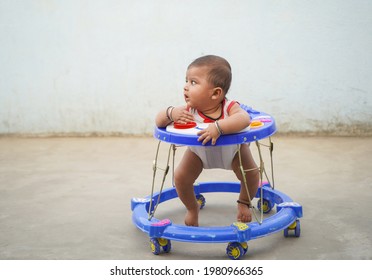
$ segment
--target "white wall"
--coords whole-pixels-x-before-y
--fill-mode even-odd
[[[229,60],[233,69],[233,84],[229,94],[231,98],[274,115],[280,132],[325,132],[342,135],[349,134],[372,134],[372,1],[350,0],[275,1],[255,0],[212,0],[208,1],[144,0],[139,1],[119,0],[26,0],[22,1],[0,0],[0,134],[140,134],[152,132],[155,113],[165,106],[183,104],[182,91],[186,67],[194,58],[206,54],[222,55]]]

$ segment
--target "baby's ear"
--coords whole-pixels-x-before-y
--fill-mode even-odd
[[[223,94],[223,91],[221,87],[217,87],[213,89],[212,99],[220,99],[222,94]]]

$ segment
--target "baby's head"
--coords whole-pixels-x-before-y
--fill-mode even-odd
[[[187,69],[194,67],[206,67],[208,74],[208,81],[215,87],[219,87],[223,90],[223,94],[226,95],[230,87],[232,78],[231,67],[227,60],[221,57],[213,55],[206,55],[196,59],[189,65]]]

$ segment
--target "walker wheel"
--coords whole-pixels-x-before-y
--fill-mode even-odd
[[[150,244],[151,250],[154,255],[159,255],[160,253],[160,244],[157,238],[151,238],[150,240]]]
[[[294,231],[294,236],[296,237],[300,237],[301,231],[300,224],[300,220],[298,219],[293,223],[288,227],[289,228],[284,229],[284,237],[288,237],[289,235],[289,231],[292,230]]]
[[[241,242],[240,244],[242,247],[244,252],[244,256],[247,252],[248,250],[248,243],[246,242]]]
[[[238,243],[240,242],[229,242],[226,251],[226,253],[230,259],[234,260],[238,260],[239,259],[245,255],[248,249],[248,246],[246,242]]]
[[[165,253],[169,253],[171,250],[171,241],[167,239],[161,238],[157,239],[159,240],[159,243],[161,247]]]
[[[300,220],[297,220],[295,230],[295,235],[296,237],[300,237],[301,231],[300,224]]]
[[[267,214],[268,213],[272,210],[273,206],[270,200],[263,198],[262,200],[263,200],[262,209],[264,214]],[[260,211],[261,209],[261,199],[259,199],[257,203],[257,207]]]
[[[150,244],[151,250],[154,255],[158,255],[162,252],[161,251],[162,248],[165,253],[169,253],[171,249],[171,241],[163,238],[151,238],[150,240]]]
[[[196,197],[196,199],[199,205],[200,205],[200,209],[201,209],[205,206],[206,202],[205,197],[201,194],[197,194]]]

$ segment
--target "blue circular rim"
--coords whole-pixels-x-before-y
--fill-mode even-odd
[[[246,105],[241,105],[242,108],[248,112],[252,120],[258,119],[262,117],[268,116],[271,121],[267,122],[263,122],[263,126],[256,128],[251,128],[250,130],[234,134],[222,135],[217,139],[216,146],[230,145],[247,143],[257,141],[268,137],[272,135],[276,132],[276,124],[274,118],[270,115],[266,113],[254,110],[250,107],[244,106]],[[180,145],[193,146],[200,146],[203,144],[197,140],[199,136],[195,135],[188,135],[175,133],[166,131],[166,128],[161,128],[155,127],[154,132],[154,138],[164,142]],[[209,142],[204,146],[211,146],[211,142]]]
[[[289,197],[283,193],[273,189],[267,184],[262,187],[264,197],[274,202],[277,206],[277,212],[271,216],[263,220],[262,224],[255,222],[248,223],[246,229],[241,229],[235,224],[219,227],[193,227],[175,224],[168,220],[164,222],[152,217],[149,221],[148,215],[151,199],[149,196],[142,199],[133,198],[131,202],[132,213],[132,221],[137,227],[148,234],[151,239],[153,237],[186,242],[204,243],[239,242],[247,241],[268,235],[282,230],[288,227],[295,222],[298,218],[302,217],[302,206],[295,202]],[[240,193],[240,183],[236,182],[206,182],[195,185],[195,194],[214,192],[225,192]],[[159,204],[177,197],[177,193],[175,188],[170,188],[160,193],[156,193],[153,197],[153,205],[157,201],[160,194]],[[259,190],[256,197],[260,197],[260,190]]]

